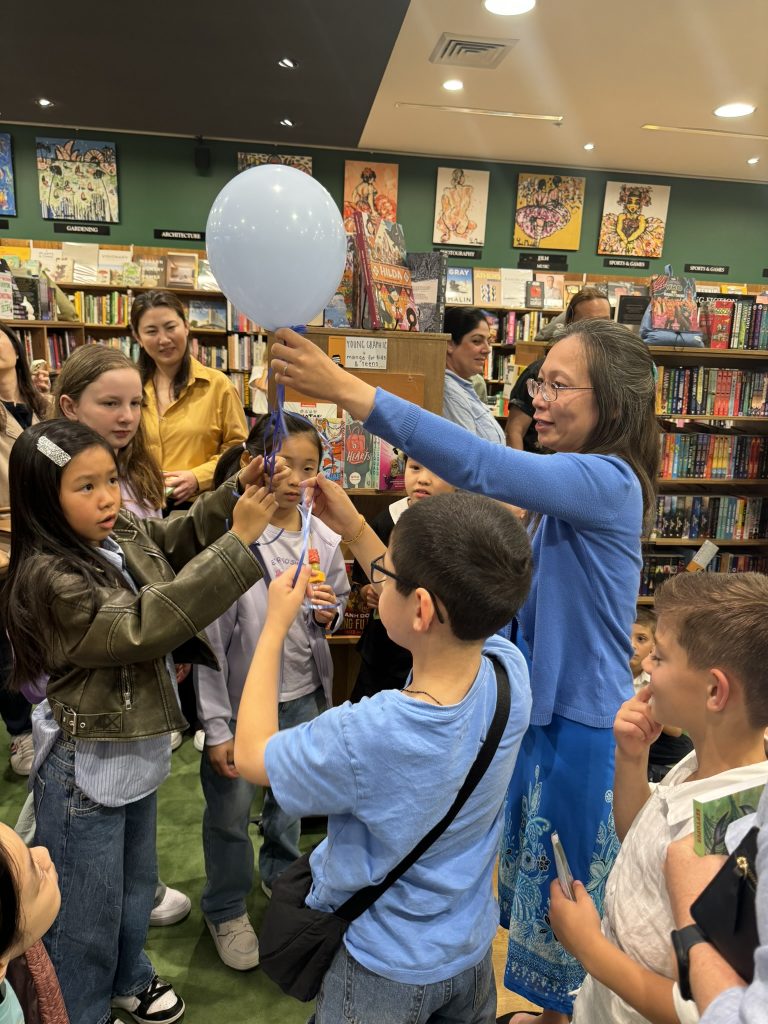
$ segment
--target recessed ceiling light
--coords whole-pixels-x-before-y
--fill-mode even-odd
[[[296,69],[298,66],[298,62],[291,58],[287,57],[284,57],[278,61],[278,66],[282,68],[289,69]]]
[[[53,106],[53,102],[48,99],[40,97],[37,101],[38,105],[45,108]]]
[[[752,157],[747,160],[747,164],[752,165],[756,165],[759,161],[759,157]]]
[[[448,79],[443,84],[443,88],[448,91],[459,91],[463,89],[463,81],[456,79]]]
[[[291,119],[287,118],[282,118],[279,122],[281,126],[290,127],[294,127],[294,123]]]
[[[484,0],[484,6],[490,13],[502,16],[509,16],[518,15],[526,13],[534,8],[536,4],[536,0]]]
[[[587,151],[591,151],[595,148],[594,144],[590,142],[591,143],[588,143],[584,144],[583,148]]]
[[[714,110],[714,114],[719,117],[728,118],[747,116],[754,112],[756,106],[742,102],[736,102],[719,106]]]

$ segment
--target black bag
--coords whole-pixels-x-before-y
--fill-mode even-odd
[[[398,865],[393,868],[382,882],[358,891],[332,913],[314,910],[304,904],[312,884],[309,854],[303,855],[275,880],[270,901],[259,934],[260,964],[264,973],[288,995],[305,1002],[314,998],[337,951],[348,924],[363,913],[400,877],[405,873],[448,827],[481,779],[492,760],[507,724],[510,708],[509,685],[497,659],[492,656],[497,684],[497,702],[493,720],[485,740],[452,806],[443,818]]]
[[[747,834],[716,875],[691,906],[691,914],[695,922],[724,959],[748,984],[752,982],[754,971],[754,955],[759,943],[755,907],[757,880],[756,864],[758,828],[754,827]]]

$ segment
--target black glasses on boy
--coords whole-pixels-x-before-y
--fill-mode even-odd
[[[375,585],[382,584],[387,576],[400,584],[415,590],[420,585],[414,582],[396,574],[383,566],[384,555],[380,555],[370,563],[370,582]],[[426,589],[433,602],[437,619],[440,624],[444,624],[444,619],[441,614],[438,601],[434,593],[426,587],[422,589]]]

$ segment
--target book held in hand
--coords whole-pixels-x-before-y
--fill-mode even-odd
[[[711,854],[727,854],[725,839],[728,826],[733,822],[746,815],[755,813],[765,786],[764,782],[745,789],[743,781],[723,786],[706,800],[693,800],[694,850],[700,856]]]

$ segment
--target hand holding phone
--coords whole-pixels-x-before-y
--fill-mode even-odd
[[[573,877],[562,845],[560,841],[558,833],[553,831],[551,838],[555,864],[559,883],[563,893],[569,900],[575,901],[575,895],[573,887]]]

